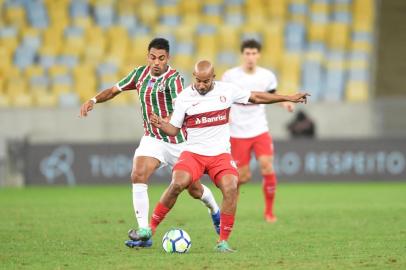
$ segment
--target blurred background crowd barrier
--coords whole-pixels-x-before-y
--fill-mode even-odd
[[[274,162],[276,171],[282,182],[311,181],[347,181],[362,180],[366,181],[399,180],[405,180],[406,172],[406,145],[403,140],[392,140],[345,140],[303,141],[299,140],[291,141],[277,141],[275,145],[277,150]],[[107,143],[101,144],[93,143],[91,144],[43,144],[25,145],[21,156],[16,153],[15,159],[21,159],[25,179],[27,185],[65,184],[69,185],[84,184],[119,184],[128,183],[132,165],[134,144],[124,143]],[[169,168],[162,168],[155,173],[154,182],[169,183],[171,178]],[[253,182],[262,181],[257,162],[253,159],[251,165],[254,169]]]
[[[239,44],[245,38],[256,38],[263,43],[261,65],[274,71],[279,81],[278,89],[283,93],[291,93],[304,88],[312,94],[309,105],[302,108],[314,124],[314,143],[293,142],[300,150],[323,146],[328,153],[343,141],[348,142],[348,149],[364,151],[373,146],[376,138],[382,150],[389,155],[395,145],[404,156],[406,132],[406,95],[405,90],[406,34],[406,1],[388,0],[161,0],[150,1],[130,0],[0,0],[0,185],[21,185],[43,179],[31,179],[31,171],[27,174],[28,155],[37,162],[42,156],[31,155],[37,144],[49,143],[53,145],[100,144],[97,149],[106,149],[100,145],[107,143],[123,143],[129,146],[121,154],[131,156],[142,134],[142,128],[136,91],[122,94],[110,102],[97,106],[88,119],[78,119],[79,105],[100,91],[111,86],[137,66],[145,64],[147,44],[155,36],[166,37],[171,43],[171,65],[183,74],[188,85],[191,81],[191,68],[196,60],[206,57],[214,62],[218,78],[229,68],[239,64]],[[268,116],[272,136],[283,140],[275,147],[282,157],[291,144],[288,126],[297,115],[287,113],[277,106],[268,106]],[[303,174],[291,177],[282,173],[283,177],[307,179]],[[387,178],[378,173],[372,179]],[[354,180],[363,178],[353,174]],[[406,179],[404,170],[401,175]]]

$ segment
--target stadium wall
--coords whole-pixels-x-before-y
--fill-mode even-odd
[[[4,142],[11,139],[27,140],[31,142],[57,142],[61,141],[78,142],[114,142],[138,140],[142,135],[142,120],[138,105],[123,107],[117,107],[106,104],[98,104],[93,112],[85,119],[78,118],[79,108],[70,108],[48,109],[41,108],[23,109],[0,109],[0,141]],[[388,136],[406,137],[406,122],[403,117],[406,113],[406,99],[397,99],[393,100],[381,100],[376,102],[362,103],[319,103],[297,106],[306,111],[316,124],[317,138],[323,139],[340,138],[376,138]],[[267,106],[268,119],[272,135],[279,140],[288,138],[286,125],[294,118],[294,114],[288,113],[278,105]]]
[[[354,139],[350,140],[305,140],[275,141],[275,147],[276,151],[274,159],[275,169],[281,182],[282,181],[361,181],[406,180],[406,140],[402,139]],[[65,184],[69,185],[84,184],[121,184],[130,182],[129,178],[132,167],[133,154],[137,144],[131,143],[84,143],[80,144],[64,143],[48,144],[25,144],[21,155],[24,171],[25,185],[58,185]],[[165,167],[157,171],[152,178],[154,183],[159,182],[168,182],[171,178],[169,168]],[[253,159],[250,165],[253,171],[253,181],[257,182],[262,180],[257,162]]]
[[[40,109],[0,109],[0,186],[11,185],[23,185],[31,177],[25,174],[27,161],[23,159],[27,154],[26,145],[49,144],[60,145],[65,142],[72,144],[100,143],[101,144],[112,143],[116,144],[125,142],[127,151],[127,159],[131,161],[131,157],[143,132],[141,117],[138,106],[124,107],[115,107],[108,104],[99,104],[87,119],[79,119],[78,114],[78,108]],[[390,147],[392,138],[400,138],[405,144],[406,132],[406,122],[403,117],[406,113],[406,99],[382,99],[376,102],[362,103],[317,103],[304,106],[299,105],[297,109],[304,109],[316,124],[317,135],[316,146],[320,141],[343,141],[358,144],[370,139],[385,139]],[[267,106],[268,119],[272,135],[277,140],[285,140],[289,138],[286,126],[294,117],[279,106]],[[292,142],[280,144],[278,151],[284,157],[283,145],[292,145]],[[377,177],[383,180],[392,178],[378,173]],[[299,175],[293,175],[290,179],[307,179]],[[366,158],[362,156],[354,156],[354,160],[361,160]],[[382,146],[383,152],[390,153],[389,149]],[[352,175],[353,179],[358,180],[357,175]],[[311,178],[322,180],[322,176]],[[377,157],[382,163],[382,155]],[[122,182],[126,182],[128,177],[126,176]],[[325,177],[326,181],[334,178]],[[300,144],[308,145],[307,141]],[[325,156],[321,155],[322,163]],[[406,174],[401,176],[406,180]],[[335,159],[334,155],[329,157]],[[328,146],[322,143],[319,145]]]

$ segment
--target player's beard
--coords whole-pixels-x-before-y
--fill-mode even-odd
[[[151,74],[156,77],[159,77],[160,76],[167,71],[168,67],[168,65],[166,65],[166,67],[165,65],[163,69],[162,69],[158,67],[152,67],[151,70],[152,71]]]
[[[203,90],[196,89],[197,91],[200,95],[204,95],[207,94],[208,91],[201,91]]]
[[[205,95],[213,89],[214,83],[213,81],[212,83],[208,89],[209,90],[204,91],[200,90],[196,88],[196,89],[199,94],[204,96]]]

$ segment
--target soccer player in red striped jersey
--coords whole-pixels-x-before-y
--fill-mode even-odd
[[[174,109],[174,102],[179,93],[183,90],[183,78],[177,71],[168,65],[169,55],[169,42],[162,38],[156,38],[151,41],[148,47],[148,65],[140,66],[136,68],[114,86],[103,91],[82,105],[80,114],[83,118],[93,109],[95,104],[107,101],[125,91],[134,90],[138,92],[143,120],[144,134],[139,145],[134,154],[133,166],[131,175],[133,206],[139,229],[129,231],[129,239],[125,244],[130,247],[147,247],[152,245],[149,235],[150,231],[148,221],[149,207],[148,188],[147,184],[154,171],[162,166],[168,165],[173,166],[177,160],[185,145],[186,133],[184,128],[173,136],[169,136],[151,124],[149,117],[153,113],[168,121]],[[199,183],[189,186],[189,192],[191,196],[202,201],[209,209],[217,233],[219,233],[220,214],[218,206],[210,189]]]
[[[272,138],[269,133],[264,104],[233,104],[231,108],[230,117],[231,151],[233,157],[237,164],[240,177],[239,180],[239,186],[251,180],[251,173],[249,165],[251,158],[251,153],[254,152],[260,166],[261,173],[263,177],[263,191],[265,202],[264,218],[267,222],[274,223],[277,219],[273,210],[277,179],[272,165],[274,152]],[[251,90],[275,93],[277,86],[276,76],[270,70],[257,66],[257,62],[260,57],[261,44],[257,41],[253,39],[243,41],[241,45],[242,65],[226,71],[223,76],[222,81],[233,83],[246,90]],[[289,111],[293,111],[294,104],[289,102],[279,103]]]
[[[215,76],[212,64],[206,60],[198,62],[195,66],[194,73],[195,81],[192,86],[187,87],[178,97],[173,115],[169,123],[154,113],[150,118],[155,127],[172,136],[178,134],[185,126],[189,135],[186,146],[173,169],[172,181],[155,208],[151,218],[151,228],[153,233],[174,205],[180,193],[194,183],[198,182],[203,173],[208,174],[217,187],[222,191],[223,199],[221,212],[220,231],[219,239],[215,249],[219,252],[233,252],[228,243],[228,239],[232,231],[237,204],[238,188],[238,175],[237,168],[232,159],[230,152],[230,140],[229,117],[230,108],[233,103],[242,103],[267,104],[287,101],[296,102],[306,102],[308,93],[300,93],[290,96],[283,96],[269,93],[244,90],[234,84],[223,82],[214,81]]]

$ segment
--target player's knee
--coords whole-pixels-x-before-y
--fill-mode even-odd
[[[177,195],[179,194],[185,189],[189,187],[191,183],[191,179],[190,174],[187,173],[182,171],[174,171],[173,175],[173,179],[170,185],[170,189],[172,193]]]
[[[133,183],[145,183],[147,182],[146,171],[142,169],[133,169],[131,173],[131,179]]]
[[[176,195],[176,196],[180,194],[186,187],[181,181],[172,181],[172,183],[170,185],[170,189],[169,189],[172,195]]]
[[[264,175],[272,174],[274,172],[273,165],[271,161],[263,161],[265,162],[261,162],[260,166],[261,174]]]
[[[226,180],[225,183],[221,186],[223,187],[222,191],[225,198],[228,197],[228,198],[235,197],[237,196],[238,190],[238,179],[234,176]]]
[[[195,199],[200,199],[202,197],[203,193],[203,189],[200,185],[200,189],[199,187],[194,185],[190,185],[188,189],[188,193],[191,194],[189,195]]]

